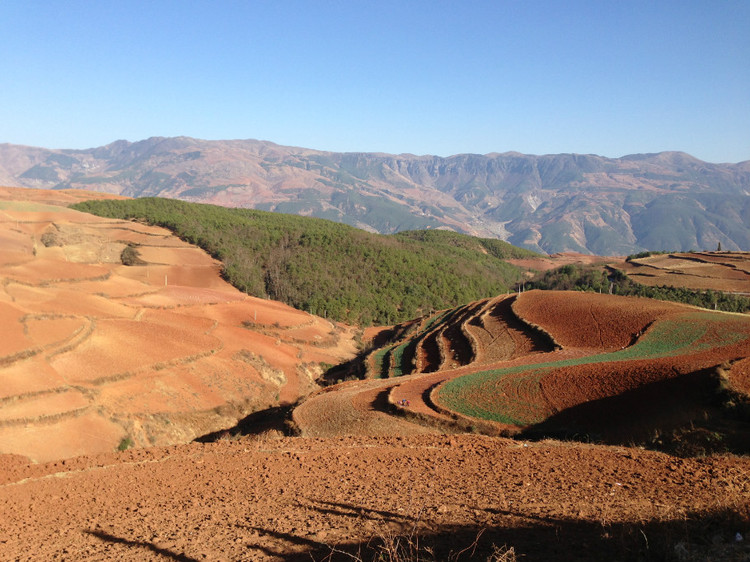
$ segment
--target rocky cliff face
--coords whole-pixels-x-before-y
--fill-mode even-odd
[[[480,155],[466,154],[448,157],[354,153],[330,153],[251,140],[206,141],[183,137],[149,139],[134,143],[121,141],[89,150],[53,150],[0,144],[0,184],[45,188],[80,188],[132,196],[161,196],[229,206],[249,207],[326,218],[385,233],[418,228],[448,228],[481,236],[502,238],[520,246],[549,253],[569,250],[603,255],[626,254],[644,250],[715,249],[720,241],[725,250],[750,250],[750,161],[737,164],[710,164],[681,153],[640,154],[613,159],[592,155],[565,154],[537,156],[514,153]]]

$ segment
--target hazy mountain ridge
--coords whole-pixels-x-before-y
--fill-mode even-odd
[[[133,196],[156,196],[322,217],[383,233],[409,229],[446,227],[476,235],[504,238],[513,244],[550,253],[569,250],[606,255],[631,253],[643,250],[715,249],[720,241],[724,249],[750,249],[750,161],[734,164],[711,164],[679,152],[631,155],[615,159],[592,155],[563,154],[538,156],[513,153],[479,155],[464,154],[447,157],[361,153],[332,153],[253,140],[207,141],[184,137],[168,138],[156,137],[137,142],[117,141],[102,147],[83,150],[56,150],[0,144],[0,183],[39,188],[81,188]]]

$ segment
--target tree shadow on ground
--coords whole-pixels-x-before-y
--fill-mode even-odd
[[[683,562],[710,560],[747,560],[750,556],[750,541],[735,541],[736,532],[746,536],[750,530],[750,502],[736,509],[688,513],[683,516],[667,519],[619,522],[594,521],[586,519],[532,515],[506,510],[476,508],[474,512],[489,518],[490,523],[465,525],[438,525],[428,519],[342,503],[310,500],[309,507],[329,516],[350,518],[347,528],[352,529],[350,534],[362,536],[365,528],[377,528],[365,541],[329,541],[324,537],[315,539],[254,527],[254,532],[273,538],[277,547],[263,549],[266,554],[288,560],[347,561],[463,561],[467,560],[586,561],[650,561],[673,560]]]
[[[694,562],[707,560],[744,561],[750,559],[750,540],[735,541],[735,535],[750,536],[750,502],[746,499],[735,508],[690,512],[671,518],[615,522],[578,517],[555,517],[521,512],[512,509],[468,508],[477,518],[477,523],[454,525],[440,524],[423,513],[404,514],[347,503],[308,499],[300,503],[324,516],[332,526],[287,532],[240,523],[234,525],[246,551],[239,559],[260,555],[269,560],[300,561],[383,561],[396,562],[463,561],[476,560],[497,562],[526,561],[663,561]],[[177,552],[148,541],[130,539],[97,529],[84,532],[105,542],[126,547],[132,559],[145,558],[146,551],[179,562],[194,562],[188,543],[184,552]]]
[[[277,406],[255,412],[238,421],[238,423],[233,427],[213,432],[194,439],[194,442],[209,443],[232,437],[240,436],[259,435],[271,431],[276,431],[282,434],[287,435],[291,433],[288,421],[291,417],[291,412],[296,405]]]
[[[171,550],[165,548],[159,547],[153,543],[142,541],[132,540],[117,536],[98,530],[85,530],[87,534],[97,537],[103,541],[123,545],[132,548],[132,559],[136,559],[139,557],[137,553],[139,549],[145,549],[169,559],[179,562],[198,562],[198,559],[190,557],[182,553],[177,553]]]

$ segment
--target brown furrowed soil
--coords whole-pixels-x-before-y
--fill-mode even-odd
[[[725,384],[741,393],[744,377],[744,358],[750,356],[750,320],[747,316],[710,312],[675,304],[589,293],[532,291],[521,295],[513,305],[513,310],[530,323],[541,328],[569,353],[578,354],[567,358],[556,352],[549,355],[545,361],[520,368],[509,364],[474,370],[470,373],[449,377],[430,393],[430,400],[441,410],[515,426],[530,435],[573,435],[618,443],[644,443],[652,435],[697,423],[712,427],[729,423],[734,427],[716,439],[734,443],[750,435],[750,424],[743,413],[745,406],[734,405],[721,388]],[[747,404],[747,395],[739,401]]]
[[[718,369],[737,362],[736,367],[727,371],[729,384],[742,389],[744,358],[750,356],[750,320],[747,316],[711,312],[673,303],[589,293],[531,291],[521,295],[489,300],[461,308],[459,314],[437,315],[453,322],[451,331],[436,322],[426,324],[428,331],[409,332],[406,337],[429,342],[425,334],[440,334],[443,349],[466,348],[466,333],[472,341],[472,361],[460,367],[449,353],[438,369],[420,370],[421,362],[405,375],[371,383],[379,389],[378,401],[364,383],[355,382],[316,393],[294,412],[303,435],[366,435],[375,415],[381,428],[392,425],[392,431],[404,434],[403,417],[423,427],[435,426],[449,432],[474,428],[494,434],[535,428],[557,435],[579,433],[621,443],[643,441],[650,433],[669,430],[698,418],[724,417]],[[445,385],[461,388],[457,397],[443,398]],[[369,396],[366,410],[356,408],[358,393]],[[389,344],[391,350],[405,349],[408,343]],[[446,334],[459,334],[458,326],[463,326],[462,337],[451,340]],[[747,431],[738,427],[728,433],[740,435]],[[343,403],[350,414],[343,417]]]
[[[520,258],[507,260],[508,262],[521,268],[536,271],[546,271],[568,265],[576,265],[574,264],[586,265],[605,264],[610,258],[577,253],[573,252],[564,252],[543,257],[533,258]]]
[[[0,453],[16,453],[40,462],[115,450],[124,439],[134,446],[181,443],[232,425],[247,414],[281,403],[291,403],[317,388],[316,380],[327,365],[336,364],[355,355],[354,331],[277,303],[243,295],[220,278],[220,264],[198,249],[172,236],[168,231],[132,222],[104,219],[56,206],[99,196],[93,193],[0,188],[0,440]],[[135,244],[142,264],[126,266],[120,256],[128,244]]]
[[[555,341],[564,347],[591,348],[599,350],[620,349],[633,343],[640,333],[656,319],[663,318],[683,310],[668,303],[633,297],[608,298],[594,293],[549,292],[531,291],[522,295],[514,304],[514,311],[527,322],[541,327],[553,337]]]
[[[750,460],[739,458],[676,459],[664,454],[634,449],[544,442],[531,444],[481,436],[445,436],[254,439],[141,450],[28,467],[12,457],[4,461],[0,475],[0,557],[9,560],[312,560],[391,559],[385,549],[396,536],[409,551],[405,537],[412,537],[411,560],[446,560],[464,550],[458,560],[486,560],[496,546],[524,560],[744,560],[750,553],[746,542],[735,542],[735,534],[750,532]]]

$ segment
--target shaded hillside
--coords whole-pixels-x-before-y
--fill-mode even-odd
[[[571,251],[601,255],[625,255],[644,250],[715,249],[720,242],[725,250],[750,250],[750,161],[737,164],[711,164],[677,152],[633,155],[615,159],[591,155],[562,154],[538,156],[513,153],[480,155],[464,154],[447,157],[361,153],[332,153],[251,140],[209,141],[182,137],[149,139],[134,143],[120,141],[89,150],[53,150],[0,144],[0,182],[31,187],[56,188],[76,187],[137,197],[157,196],[320,217],[383,233],[443,226],[474,235],[504,239],[516,245],[548,253]]]
[[[415,317],[430,311],[507,291],[520,277],[520,269],[505,262],[502,258],[522,257],[531,253],[498,240],[478,239],[450,232],[406,233],[390,236],[377,235],[330,221],[244,209],[235,209],[156,198],[143,198],[129,201],[88,202],[75,205],[76,209],[114,218],[143,220],[171,229],[184,239],[200,246],[224,263],[225,276],[232,284],[251,295],[268,297],[319,315],[350,322],[387,324]]]

